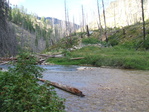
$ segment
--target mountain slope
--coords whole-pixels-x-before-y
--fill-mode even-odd
[[[57,19],[58,18],[49,17],[45,17],[44,16],[45,20],[49,20],[52,24],[57,25],[64,25],[65,27],[65,21]],[[75,31],[76,30],[80,28],[80,26],[74,23],[68,22],[66,23],[69,24],[74,27]],[[38,17],[39,20],[41,20],[41,17]]]
[[[105,9],[105,13],[106,19],[107,27],[113,27],[111,28],[117,27],[121,27],[134,24],[137,22],[141,22],[142,21],[142,17],[141,2],[140,0],[114,0],[116,1],[112,1],[109,6]],[[145,19],[146,21],[149,17],[149,0],[144,0],[144,7],[145,15]],[[97,23],[98,19],[95,20],[95,21],[88,25],[92,29],[96,29],[98,28],[98,24]],[[104,22],[102,10],[101,11],[101,22],[102,26],[104,26]]]

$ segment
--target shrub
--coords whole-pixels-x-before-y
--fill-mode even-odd
[[[112,40],[109,40],[109,42],[111,46],[115,46],[118,45],[119,41],[118,43],[118,40],[114,39],[110,39]]]
[[[148,49],[149,49],[149,35],[147,35],[147,37],[144,43],[143,48]]]
[[[37,82],[36,76],[37,77],[41,76],[41,71],[43,71],[43,69],[35,65],[36,62],[34,57],[27,54],[21,54],[18,58],[18,62],[15,64],[14,68],[10,68],[8,72],[0,73],[0,103],[1,111],[4,112],[50,112],[62,112],[64,111],[64,107],[63,102],[65,100],[59,98],[56,93],[53,89],[53,87],[46,85],[48,84],[40,85]]]
[[[56,50],[61,49],[66,49],[74,47],[72,46],[77,46],[79,42],[79,39],[76,37],[67,37],[63,38],[58,42],[54,45],[50,47],[49,51],[50,50],[55,50],[58,49]]]

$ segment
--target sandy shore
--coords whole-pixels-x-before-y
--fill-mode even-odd
[[[48,70],[44,72],[44,79],[53,81],[67,85],[75,87],[82,91],[86,96],[82,98],[65,92],[60,90],[56,90],[59,96],[63,98],[66,98],[66,111],[69,112],[149,112],[149,71],[126,70],[117,69],[97,68],[93,68],[95,69],[88,69],[76,71],[62,71],[58,72],[52,71],[48,71]]]

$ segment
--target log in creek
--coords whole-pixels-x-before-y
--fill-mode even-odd
[[[38,79],[38,80],[43,82],[47,82],[47,84],[48,84],[55,87],[68,92],[75,95],[83,97],[86,96],[81,92],[83,91],[81,91],[76,88],[65,85],[54,82],[49,81],[39,78]]]

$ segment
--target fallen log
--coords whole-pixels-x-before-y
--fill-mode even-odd
[[[40,59],[37,63],[41,65],[42,64],[44,63],[46,59]]]
[[[0,65],[4,65],[9,63],[9,61],[4,61],[6,62],[0,62]]]
[[[0,58],[1,61],[10,61],[17,60],[17,58],[13,57],[9,57],[11,58]]]
[[[50,85],[60,89],[68,92],[78,96],[84,97],[85,95],[81,92],[83,91],[81,91],[76,88],[65,85],[59,84],[55,82],[51,82],[40,78],[38,78],[39,81],[46,82]]]
[[[39,56],[43,57],[44,58],[59,58],[64,56],[62,54],[58,54],[50,55],[40,54]]]
[[[84,57],[79,57],[75,58],[70,58],[70,60],[75,60],[84,59]]]

